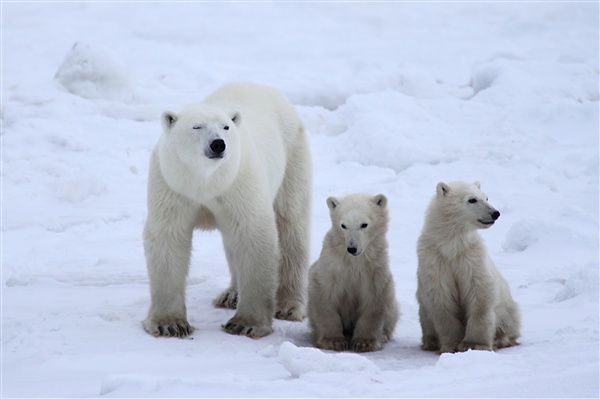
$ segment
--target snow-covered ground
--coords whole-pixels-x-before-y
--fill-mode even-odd
[[[2,397],[446,397],[599,397],[599,12],[598,3],[98,3],[2,3]],[[149,155],[161,131],[159,114],[199,100],[222,83],[241,80],[269,84],[287,93],[308,127],[314,167],[311,261],[315,261],[330,223],[325,198],[355,192],[387,194],[392,217],[389,234],[391,265],[403,314],[392,341],[380,352],[365,354],[323,352],[311,347],[307,323],[274,322],[275,333],[259,340],[229,335],[219,328],[234,312],[211,307],[211,301],[229,283],[228,270],[218,233],[197,233],[188,289],[188,317],[197,330],[189,339],[155,339],[141,329],[150,301],[141,234],[146,215],[146,192]],[[494,353],[477,351],[441,356],[419,350],[420,334],[416,300],[416,244],[426,207],[438,181],[477,180],[502,215],[497,224],[482,233],[492,256],[509,283],[523,314],[522,345]]]

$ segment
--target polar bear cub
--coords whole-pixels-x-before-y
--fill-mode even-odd
[[[329,197],[326,202],[330,210],[332,226],[325,236],[320,257],[309,270],[309,289],[308,316],[315,346],[319,348],[339,351],[348,350],[363,352],[380,350],[391,338],[399,316],[399,306],[395,298],[394,282],[388,264],[388,244],[386,238],[389,217],[387,207],[387,198],[382,194],[374,196],[363,194],[354,194],[341,198]]]
[[[417,245],[418,261],[418,283],[417,296],[422,334],[422,349],[444,353],[470,350],[492,350],[517,345],[520,327],[520,316],[518,306],[512,298],[507,281],[502,276],[488,255],[482,239],[476,230],[491,227],[501,214],[489,204],[478,182],[471,184],[459,181],[448,184],[440,183],[426,213],[424,226]]]
[[[187,322],[185,292],[192,248],[193,229],[218,229],[221,233],[231,276],[231,285],[213,301],[216,306],[237,309],[235,315],[222,326],[226,332],[257,338],[270,333],[273,316],[288,320],[301,321],[305,316],[308,265],[311,192],[311,162],[305,129],[293,106],[283,94],[271,88],[252,84],[237,83],[222,86],[200,103],[186,107],[179,113],[165,112],[162,117],[163,132],[151,156],[148,186],[148,216],[144,230],[144,246],[150,283],[151,305],[143,325],[146,331],[155,336],[187,336],[194,328]]]

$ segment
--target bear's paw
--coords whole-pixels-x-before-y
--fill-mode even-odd
[[[347,338],[343,337],[324,337],[317,341],[315,346],[321,349],[328,350],[341,351],[345,351],[349,349],[349,343]]]
[[[351,350],[355,352],[371,352],[380,350],[384,347],[381,342],[375,339],[352,339],[351,344]]]
[[[229,288],[224,291],[218,296],[213,300],[213,305],[218,308],[222,308],[235,309],[237,308],[238,298],[238,293],[235,289]]]
[[[235,335],[243,335],[247,336],[251,338],[260,338],[269,334],[273,332],[272,326],[265,324],[261,325],[261,324],[254,323],[237,316],[235,316],[222,326],[222,327],[227,333]]]
[[[148,319],[144,320],[142,324],[147,332],[156,337],[176,337],[183,338],[192,334],[195,328],[189,324],[186,319],[177,318],[179,319],[174,319],[158,320]]]
[[[303,321],[306,316],[305,307],[301,301],[293,300],[284,301],[279,299],[275,316],[278,319],[290,321]]]
[[[480,343],[474,342],[464,341],[460,343],[458,347],[458,351],[463,352],[465,352],[469,350],[477,350],[492,351],[492,345],[487,343]]]

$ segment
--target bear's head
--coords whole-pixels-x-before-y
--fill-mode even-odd
[[[201,104],[197,104],[183,109],[179,114],[168,111],[164,112],[162,116],[163,136],[161,145],[164,150],[162,155],[166,155],[169,159],[166,163],[180,162],[191,168],[194,172],[206,176],[211,175],[217,168],[226,163],[238,164],[240,154],[236,149],[239,145],[240,139],[238,129],[241,119],[240,114],[236,112],[227,113],[221,109]]]
[[[352,194],[342,198],[330,197],[326,201],[329,208],[332,224],[332,232],[338,236],[342,237],[345,244],[344,251],[353,256],[360,256],[372,241],[376,238],[386,234],[388,222],[387,199],[385,195],[381,194],[374,196],[359,193],[357,194]]]
[[[459,226],[463,226],[470,229],[475,228],[483,229],[488,228],[493,225],[501,213],[489,204],[486,194],[481,191],[479,182],[470,183],[459,181],[447,184],[442,182],[438,183],[436,191],[437,191],[435,200],[438,204],[438,208],[446,218]]]

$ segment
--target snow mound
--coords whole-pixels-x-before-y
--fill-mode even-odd
[[[522,220],[514,224],[513,224],[507,233],[505,242],[501,245],[506,252],[515,253],[524,251],[538,240],[538,224],[530,220]]]
[[[79,96],[90,99],[128,100],[132,98],[133,83],[130,72],[122,60],[114,53],[108,49],[86,43],[77,42],[66,55],[54,78],[68,91]]]
[[[299,348],[289,342],[284,342],[279,351],[279,357],[282,364],[287,371],[289,371],[294,378],[298,378],[303,374],[311,372],[323,373],[328,372],[363,372],[377,373],[380,371],[379,367],[365,357],[352,353],[327,353],[315,348]]]
[[[558,292],[554,298],[555,302],[562,302],[586,293],[592,293],[597,299],[597,295],[599,288],[599,277],[597,268],[598,267],[590,263],[586,269],[579,270],[567,278],[562,289]]]
[[[524,219],[513,224],[507,233],[505,241],[502,245],[503,249],[509,253],[514,253],[521,252],[535,245],[541,247],[545,247],[545,245],[549,245],[555,248],[559,248],[566,243],[585,242],[589,245],[594,245],[591,240],[585,237],[579,237],[577,234],[567,227],[537,219]],[[542,241],[544,245],[537,244]]]

